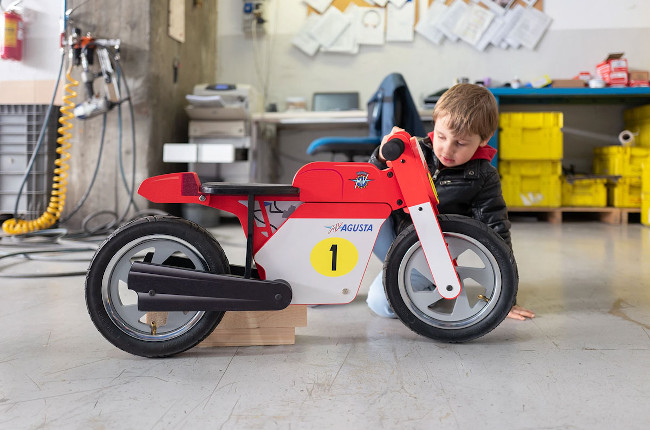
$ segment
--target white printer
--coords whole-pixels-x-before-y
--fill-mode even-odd
[[[251,145],[250,128],[250,115],[251,107],[254,103],[253,90],[249,85],[217,84],[197,84],[193,90],[193,94],[188,94],[186,98],[189,104],[185,109],[190,120],[188,131],[189,143],[166,143],[163,148],[163,162],[200,163],[189,168],[199,174],[202,180],[218,180],[226,182],[249,182],[250,174],[250,163],[248,157],[248,151]]]

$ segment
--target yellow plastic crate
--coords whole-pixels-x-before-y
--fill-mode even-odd
[[[501,181],[503,195],[507,205],[511,207],[557,207],[561,206],[562,191],[560,175],[556,176],[539,175],[535,176],[517,175],[503,175]]]
[[[562,173],[562,165],[560,160],[501,160],[498,165],[499,167],[499,172],[503,175],[547,175],[560,176]]]
[[[643,163],[641,163],[641,192],[643,193],[650,194],[650,154]]]
[[[650,154],[650,147],[648,148],[633,146],[629,147],[617,146],[608,146],[595,148],[594,149],[593,171],[597,174],[630,176],[640,176],[642,173],[642,166]]]
[[[624,117],[624,121],[625,129],[629,130],[636,134],[635,139],[635,145],[650,148],[650,105],[645,105],[625,110],[623,115]]]
[[[608,181],[608,205],[610,206],[623,208],[632,207],[632,208],[641,207],[641,190],[642,182],[640,177],[623,177],[616,181]]]
[[[627,122],[632,122],[646,119],[650,119],[650,104],[646,105],[625,109],[623,113],[624,120],[627,124]]]
[[[499,115],[500,120],[499,123],[501,128],[525,128],[529,129],[540,128],[559,128],[563,127],[563,112],[506,112]]]
[[[607,187],[606,185],[607,179],[595,178],[586,178],[573,176],[571,177],[564,177],[562,183],[562,206],[577,207],[605,207],[607,204]]]
[[[563,134],[560,128],[503,128],[499,134],[499,152],[501,160],[561,160],[563,157]]]

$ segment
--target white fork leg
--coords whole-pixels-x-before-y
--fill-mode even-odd
[[[455,269],[440,227],[436,216],[430,203],[421,204],[409,207],[409,211],[419,238],[420,242],[439,293],[444,299],[452,299],[458,296],[461,291],[461,284]]]

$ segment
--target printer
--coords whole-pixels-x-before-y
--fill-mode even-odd
[[[250,120],[251,107],[255,102],[254,92],[250,85],[232,84],[199,84],[194,86],[192,94],[185,95],[188,103],[185,110],[189,118],[188,136],[190,141],[186,143],[165,143],[163,147],[163,162],[191,163],[190,168],[208,180],[245,183],[250,180],[250,163],[248,157],[248,152],[251,145]]]

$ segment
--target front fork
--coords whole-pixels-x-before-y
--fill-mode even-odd
[[[426,202],[421,204],[408,207],[410,214],[422,248],[438,291],[441,296],[446,299],[454,299],[461,293],[461,283],[456,271],[454,262],[450,254],[446,243],[436,214],[431,203]]]

